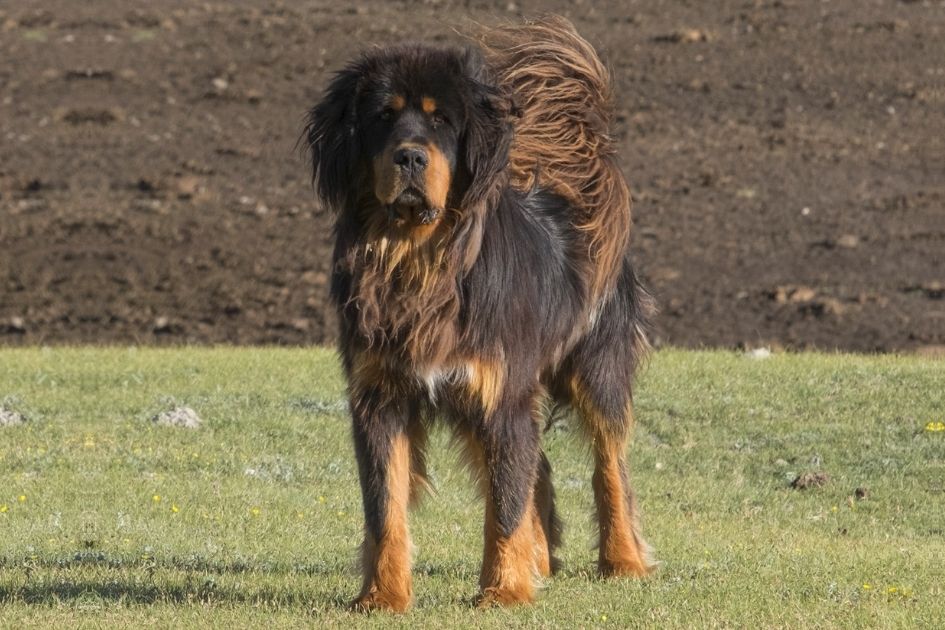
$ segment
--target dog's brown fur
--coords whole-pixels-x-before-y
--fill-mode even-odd
[[[624,252],[629,242],[631,222],[629,189],[617,163],[611,130],[614,109],[610,75],[591,45],[578,34],[571,23],[561,17],[549,17],[536,21],[483,30],[477,40],[491,66],[496,69],[498,81],[516,95],[520,116],[516,122],[509,164],[511,184],[521,190],[529,190],[536,186],[552,189],[575,203],[580,210],[576,225],[586,234],[594,274],[593,293],[598,296],[613,288]]]

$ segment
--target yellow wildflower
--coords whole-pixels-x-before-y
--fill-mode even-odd
[[[250,514],[254,517],[258,517],[260,515],[261,511],[259,507],[254,507],[253,506],[250,510]]]
[[[870,584],[868,583],[864,583],[861,587],[865,590],[869,590],[872,588]]]
[[[8,510],[8,506],[5,504],[0,504],[0,513],[6,513]]]
[[[27,498],[25,494],[22,494],[18,496],[18,500],[20,503],[24,503],[27,499]]]
[[[152,500],[153,502],[158,503],[162,500],[161,496],[157,494],[155,494],[154,496],[153,494]]]
[[[940,421],[936,422],[930,421],[925,425],[925,431],[930,432],[940,432],[945,431],[945,422]]]
[[[174,513],[178,513],[179,511],[179,509],[177,505],[172,503],[171,510]]]

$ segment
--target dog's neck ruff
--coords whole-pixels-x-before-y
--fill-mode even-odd
[[[444,229],[422,242],[373,231],[349,252],[348,263],[352,279],[350,302],[356,307],[358,331],[368,346],[390,353],[413,365],[429,365],[441,361],[455,344],[456,328],[460,305],[457,271],[458,264],[449,230]]]

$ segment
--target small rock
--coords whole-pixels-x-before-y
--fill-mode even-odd
[[[807,302],[813,300],[816,295],[816,291],[810,287],[802,286],[798,286],[790,293],[790,301],[795,303],[802,302]]]
[[[840,300],[833,298],[824,297],[813,301],[809,304],[809,311],[815,315],[826,315],[841,316],[844,312],[846,308]]]
[[[24,321],[21,317],[15,316],[10,318],[9,319],[6,327],[9,332],[20,333],[24,333],[26,330]]]
[[[24,424],[26,420],[21,413],[2,407],[0,407],[0,427],[5,427],[18,426]]]
[[[766,359],[770,357],[772,353],[770,349],[766,347],[761,347],[750,350],[746,352],[746,356],[753,359],[760,360]]]
[[[803,490],[811,488],[821,487],[827,484],[830,480],[829,474],[822,472],[808,472],[797,476],[790,484],[792,488]]]
[[[176,407],[168,411],[162,412],[152,418],[152,422],[159,425],[176,427],[190,429],[196,429],[201,426],[202,421],[195,411],[191,408],[187,407]]]
[[[801,285],[797,286],[793,285],[784,285],[776,287],[773,293],[773,298],[778,304],[793,303],[804,303],[809,302],[816,297],[816,291],[812,288]]]
[[[186,199],[191,198],[199,191],[201,182],[199,178],[187,175],[180,178],[177,182],[177,186],[178,197]]]
[[[216,90],[221,92],[226,90],[229,86],[228,82],[225,78],[221,77],[215,77],[211,82],[213,86]]]
[[[690,43],[705,42],[709,40],[708,33],[699,29],[689,28],[685,28],[666,34],[655,36],[653,41],[669,43]]]
[[[679,32],[680,41],[687,43],[704,42],[709,40],[708,34],[706,32],[699,29],[685,29]]]
[[[164,332],[170,330],[170,323],[168,318],[163,316],[155,319],[153,328],[155,332]]]
[[[850,234],[846,234],[841,236],[837,239],[836,244],[839,247],[848,249],[852,249],[856,248],[859,244],[859,238],[855,235]]]

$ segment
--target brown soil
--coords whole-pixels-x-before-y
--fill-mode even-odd
[[[837,348],[862,351],[931,348],[945,344],[945,11],[937,1],[889,1],[549,2],[420,1],[341,3],[331,1],[179,3],[59,2],[4,2],[0,14],[0,343],[306,343],[331,341],[335,324],[326,300],[330,238],[328,214],[313,198],[305,165],[294,149],[305,111],[318,97],[329,73],[365,46],[412,39],[459,41],[452,27],[548,11],[563,13],[602,51],[616,75],[623,165],[635,191],[635,257],[661,305],[658,341],[685,346],[775,346]]]

